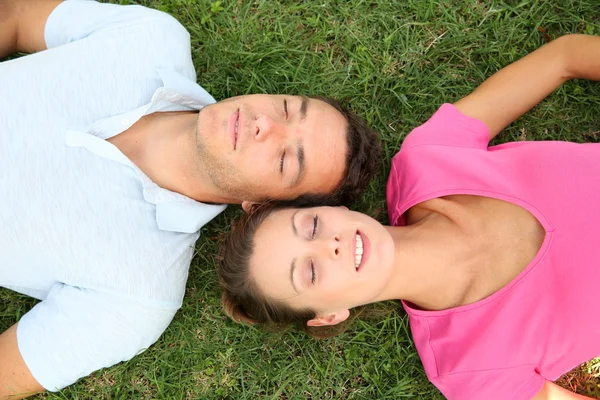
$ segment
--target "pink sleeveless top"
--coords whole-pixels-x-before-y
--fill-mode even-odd
[[[478,195],[503,200],[520,206],[532,213],[546,230],[545,240],[535,258],[514,280],[494,294],[476,303],[442,311],[421,311],[403,303],[408,314],[414,341],[428,377],[448,399],[529,400],[540,391],[545,380],[556,380],[559,376],[587,360],[600,355],[600,313],[597,305],[600,294],[600,144],[578,144],[563,142],[514,142],[488,148],[488,130],[482,122],[463,115],[453,105],[445,104],[425,124],[415,129],[406,137],[400,151],[393,159],[387,189],[390,224],[403,226],[405,210],[429,199],[456,194]]]

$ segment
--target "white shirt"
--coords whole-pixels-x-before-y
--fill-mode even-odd
[[[59,5],[46,22],[45,35],[48,50],[0,64],[0,285],[42,300],[20,320],[17,332],[18,346],[27,366],[37,381],[48,390],[59,390],[93,371],[131,358],[155,342],[170,322],[182,302],[188,270],[199,228],[224,209],[224,205],[203,204],[157,186],[113,145],[105,140],[130,127],[143,115],[159,111],[194,110],[214,102],[213,98],[195,82],[195,71],[191,60],[189,34],[176,20],[164,13],[139,6],[123,6],[85,1],[68,1]]]

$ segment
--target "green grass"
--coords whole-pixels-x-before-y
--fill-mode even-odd
[[[410,130],[426,121],[442,102],[453,102],[473,90],[484,78],[542,45],[546,39],[538,30],[540,26],[553,38],[568,33],[600,33],[600,9],[596,0],[512,1],[407,0],[403,1],[306,1],[240,0],[216,2],[195,0],[148,0],[140,3],[166,11],[177,17],[190,31],[199,83],[218,99],[249,93],[300,93],[332,96],[343,100],[381,133],[385,149],[380,172],[355,208],[386,221],[384,189],[390,160]],[[410,338],[407,319],[396,302],[378,306],[379,317],[356,322],[343,336],[317,342],[298,332],[269,333],[230,322],[221,312],[214,264],[219,242],[240,210],[232,207],[203,229],[192,265],[184,303],[170,327],[154,346],[132,360],[95,373],[59,393],[38,396],[53,399],[257,399],[396,399],[400,398],[437,399],[442,397],[426,378]],[[502,133],[498,141],[555,139],[600,142],[600,86],[586,81],[572,81]],[[6,290],[0,290],[0,331],[15,323],[35,302]],[[596,393],[600,379],[594,378],[580,389],[585,393]],[[592,374],[600,371],[598,362],[588,364]],[[585,369],[579,373],[589,376]]]

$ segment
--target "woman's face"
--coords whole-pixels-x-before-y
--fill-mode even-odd
[[[255,247],[250,262],[250,273],[261,292],[269,298],[279,300],[296,309],[311,309],[321,316],[380,300],[379,296],[391,279],[394,257],[394,244],[391,236],[385,228],[375,220],[361,213],[350,211],[344,207],[320,207],[305,209],[287,209],[275,212],[265,219],[255,234]]]

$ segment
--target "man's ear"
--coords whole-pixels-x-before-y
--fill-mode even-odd
[[[324,326],[335,325],[346,320],[350,316],[350,312],[348,309],[340,311],[324,316],[319,316],[313,319],[307,321],[307,326]]]
[[[244,211],[248,214],[250,213],[257,204],[257,203],[252,202],[248,201],[243,201],[241,205]]]

